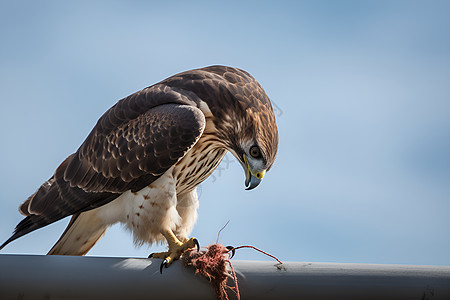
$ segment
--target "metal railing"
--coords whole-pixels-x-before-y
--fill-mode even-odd
[[[21,255],[2,254],[0,258],[0,299],[94,299],[98,300],[105,299],[214,299],[215,295],[210,283],[204,278],[194,274],[194,270],[183,266],[181,262],[176,262],[160,274],[159,270],[160,260],[152,259],[96,257]],[[267,261],[231,261],[237,274],[241,299],[401,299],[450,299],[450,267],[436,266],[382,265],[356,264],[286,262],[281,265]],[[235,297],[229,291],[230,298]]]

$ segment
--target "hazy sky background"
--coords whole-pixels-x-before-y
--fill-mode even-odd
[[[450,265],[450,1],[368,1],[88,1],[0,1],[0,240],[6,240],[21,217],[16,208],[47,179],[64,159],[78,148],[103,112],[123,97],[181,71],[216,64],[236,66],[249,71],[261,84],[276,105],[280,139],[278,160],[258,188],[250,192],[244,190],[244,172],[231,155],[211,177],[201,185],[199,219],[193,232],[203,246],[215,242],[218,230],[230,219],[229,224],[220,237],[224,245],[254,245],[286,261],[348,262]],[[129,233],[117,225],[110,229],[88,255],[144,257],[165,246],[135,248]],[[67,225],[66,219],[14,241],[2,253],[47,253]],[[236,259],[269,259],[256,252],[244,248],[237,253]]]

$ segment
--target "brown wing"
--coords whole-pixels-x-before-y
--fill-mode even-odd
[[[122,109],[110,109],[99,121],[96,126],[77,152],[68,157],[57,169],[53,177],[39,188],[37,192],[20,207],[20,211],[28,217],[18,224],[12,237],[2,245],[0,249],[13,240],[27,233],[73,214],[99,207],[113,200],[127,190],[138,191],[151,183],[183,157],[188,150],[197,142],[205,127],[205,118],[201,110],[193,106],[177,104],[164,104],[151,108],[147,112],[137,115],[127,121]]]
[[[90,192],[105,192],[120,193],[127,190],[138,191],[156,179],[179,160],[195,143],[203,131],[205,124],[204,114],[199,109],[190,106],[174,104],[167,104],[158,106],[130,121],[105,134],[98,131],[94,132],[80,148],[71,160],[64,172],[64,181],[69,182],[71,187],[77,187]]]

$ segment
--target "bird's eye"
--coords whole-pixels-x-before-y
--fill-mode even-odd
[[[251,147],[249,152],[252,157],[255,158],[259,158],[261,156],[261,152],[258,146],[255,145]]]

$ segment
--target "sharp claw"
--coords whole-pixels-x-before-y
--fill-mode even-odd
[[[168,267],[168,263],[167,259],[164,259],[161,264],[160,267],[160,273],[162,274],[163,267],[167,268]]]
[[[226,246],[226,247],[230,252],[231,250],[231,254],[230,259],[234,257],[235,253],[235,247],[231,246]]]
[[[195,244],[197,248],[198,253],[200,250],[200,246],[198,241],[195,237],[193,240],[193,241]]]

